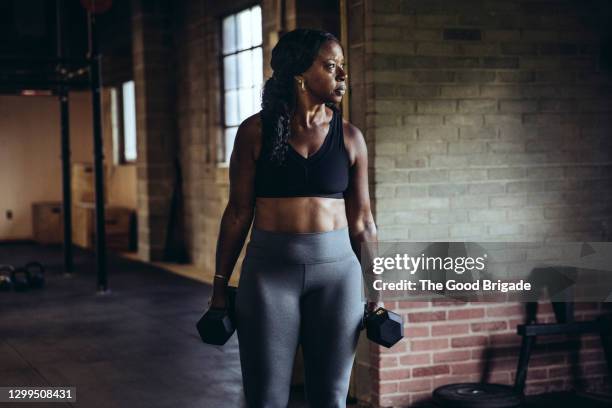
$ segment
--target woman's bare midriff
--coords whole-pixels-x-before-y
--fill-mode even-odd
[[[344,199],[317,197],[288,197],[279,198],[257,197],[255,205],[254,228],[267,231],[278,232],[308,233],[313,232],[327,232],[348,226]]]

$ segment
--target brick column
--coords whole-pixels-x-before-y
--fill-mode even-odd
[[[138,142],[138,162],[137,166],[138,192],[138,253],[143,260],[162,260],[164,250],[174,178],[173,161],[176,149],[175,136],[176,132],[174,102],[174,76],[172,48],[172,39],[168,20],[170,15],[170,2],[163,0],[133,0],[132,5],[133,48],[134,80],[135,84]]]

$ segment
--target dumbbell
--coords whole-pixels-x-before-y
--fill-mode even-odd
[[[398,314],[381,307],[371,312],[367,308],[367,303],[364,307],[364,314],[362,324],[362,329],[365,328],[368,339],[376,343],[385,347],[390,348],[403,338],[404,329],[402,317]]]
[[[19,268],[15,268],[11,273],[11,282],[15,291],[23,292],[28,290],[30,286],[29,283],[30,278],[29,277],[29,273],[27,269],[21,267]]]
[[[24,267],[28,272],[28,283],[31,288],[39,289],[44,287],[45,283],[45,270],[42,264],[35,261],[27,263]]]
[[[0,265],[0,291],[8,291],[12,290],[12,283],[11,278],[10,276],[14,269],[15,268],[11,265]]]
[[[216,308],[210,308],[197,323],[196,327],[203,342],[208,344],[217,345],[224,345],[235,331],[235,299],[237,291],[237,287],[229,286],[226,288],[227,298],[227,307],[222,309]]]

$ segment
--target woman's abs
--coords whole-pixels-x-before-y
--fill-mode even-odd
[[[331,231],[347,226],[346,212],[344,199],[317,197],[264,198],[259,196],[256,200],[254,222],[254,228],[267,231],[302,233]]]

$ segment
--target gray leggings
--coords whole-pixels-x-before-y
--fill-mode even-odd
[[[270,232],[253,228],[242,267],[236,302],[236,316],[243,384],[248,408],[286,408],[288,403],[293,364],[298,344],[302,345],[304,359],[306,396],[310,406],[318,408],[332,408],[345,407],[350,375],[360,331],[359,327],[363,312],[361,267],[350,243],[348,227],[327,232],[299,233]]]

